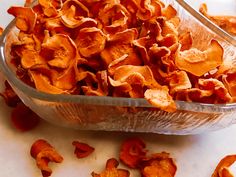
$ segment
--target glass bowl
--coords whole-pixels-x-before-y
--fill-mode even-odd
[[[20,80],[16,76],[14,69],[11,65],[10,60],[10,47],[12,42],[16,39],[17,33],[14,20],[6,27],[0,40],[0,68],[6,78],[17,94],[22,100],[29,107],[42,118],[56,125],[83,130],[97,130],[114,131],[137,132],[148,132],[166,134],[176,134],[180,135],[189,134],[196,134],[220,129],[236,123],[236,103],[230,104],[206,104],[180,101],[176,101],[177,111],[172,113],[165,112],[158,109],[149,104],[145,99],[120,98],[76,95],[54,95],[41,92],[25,84]],[[236,60],[236,42],[233,37],[228,34],[213,24],[197,12],[192,9],[188,4],[181,0],[164,0],[165,3],[173,5],[178,10],[178,15],[181,19],[180,30],[191,30],[193,34],[194,40],[193,46],[198,48],[208,44],[213,37],[223,46],[225,52],[224,57],[225,60]]]

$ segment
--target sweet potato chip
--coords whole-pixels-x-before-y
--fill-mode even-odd
[[[236,70],[234,69],[229,69],[227,73],[225,74],[223,74],[222,79],[223,82],[225,86],[228,90],[230,94],[232,97],[236,97]]]
[[[222,82],[216,79],[199,79],[198,85],[199,83],[199,88],[203,90],[212,90],[212,92],[216,95],[217,99],[215,100],[219,100],[223,102],[229,102],[233,99],[232,98]]]
[[[236,16],[215,16],[209,15],[207,11],[208,11],[207,6],[204,2],[203,5],[202,3],[199,9],[200,12],[210,20],[221,28],[226,31],[233,35],[236,35]]]
[[[181,90],[188,89],[192,87],[192,85],[188,76],[186,72],[184,71],[176,71],[171,74],[169,83],[170,89],[170,93],[172,94]]]
[[[45,15],[48,17],[53,17],[58,15],[58,9],[60,9],[62,5],[62,0],[38,0],[38,2],[41,6]]]
[[[75,154],[77,158],[84,158],[90,155],[95,149],[89,145],[88,144],[77,141],[73,141],[72,144],[74,146],[75,146],[74,154]]]
[[[226,168],[230,167],[236,160],[236,155],[228,155],[224,157],[218,164],[213,173],[211,177],[229,177],[233,176],[232,173],[231,175],[229,169]]]
[[[49,168],[48,163],[51,162],[61,163],[63,161],[63,157],[55,150],[55,148],[50,145],[47,141],[42,139],[39,139],[33,143],[31,147],[30,152],[31,156],[36,160],[36,163],[38,167],[41,171],[43,177],[47,177],[51,176],[52,172],[53,171]]]
[[[163,87],[152,89],[147,89],[144,94],[144,96],[150,104],[151,104],[160,109],[168,112],[172,112],[176,111],[176,107],[175,103],[173,99],[169,94],[169,90],[168,87],[164,86],[161,86]]]
[[[63,69],[68,67],[71,60],[75,60],[78,54],[76,45],[75,44],[73,40],[68,36],[61,34],[56,34],[46,40],[42,45],[43,48],[53,52],[53,58],[48,61],[48,63],[49,65],[54,67],[63,68]]]
[[[101,52],[105,47],[106,41],[106,35],[99,29],[95,27],[90,27],[92,28],[85,28],[81,29],[76,40],[76,44],[78,47],[80,54],[85,57],[90,57]]]
[[[208,48],[204,51],[203,52],[197,49],[193,48],[189,50],[179,52],[179,53],[175,59],[175,63],[176,65],[179,69],[187,71],[196,76],[201,76],[206,73],[216,68],[223,63],[223,49],[220,45],[216,40],[212,40]]]
[[[12,110],[11,117],[11,121],[14,127],[18,130],[22,132],[28,131],[33,129],[39,124],[40,118],[37,114],[36,114],[29,108],[22,103],[18,103],[16,107]]]
[[[184,32],[180,34],[179,33],[178,39],[179,37],[179,42],[181,45],[181,51],[188,50],[192,47],[192,44],[193,40],[192,35],[190,31],[185,31],[187,32]]]
[[[156,16],[160,16],[161,14],[161,3],[160,5],[159,1],[153,0],[140,0],[140,5],[136,15],[137,15],[138,18],[144,21],[146,20],[150,20],[152,17]]]
[[[93,24],[95,24],[89,27],[95,26],[96,28],[97,24],[96,20],[93,19],[88,17],[89,15],[89,11],[86,6],[85,6],[79,1],[71,0],[64,2],[61,12],[61,20],[64,25],[70,28],[75,28],[80,26],[85,23]]]
[[[16,17],[16,27],[20,29],[22,31],[29,33],[33,32],[34,27],[35,27],[37,16],[37,15],[33,10],[32,8],[26,7],[22,7],[12,6],[6,11],[10,14]]]
[[[124,169],[117,169],[117,168],[119,164],[119,163],[116,159],[112,158],[110,159],[108,159],[106,165],[106,169],[102,172],[100,173],[102,174],[98,174],[94,172],[93,172],[90,174],[94,177],[129,177],[130,175],[129,171]]]
[[[164,152],[160,153],[154,154],[152,156],[142,160],[142,162],[140,165],[141,172],[143,177],[174,177],[176,172],[177,168],[172,158],[170,158],[168,153]]]
[[[125,7],[118,3],[113,3],[115,4],[109,3],[111,4],[107,4],[104,8],[99,11],[98,17],[104,27],[104,30],[109,33],[115,33],[127,29],[128,22],[129,18],[129,14]]]
[[[146,146],[142,139],[138,138],[131,138],[127,139],[122,143],[120,151],[120,155],[119,156],[121,161],[126,165],[131,168],[137,168],[140,162],[146,155],[147,150],[146,149],[145,150]]]
[[[37,89],[37,90],[48,93],[55,94],[60,94],[65,93],[65,91],[56,87],[52,85],[50,79],[46,76],[39,72],[35,71],[29,71],[29,73],[33,80],[35,84],[35,86]]]

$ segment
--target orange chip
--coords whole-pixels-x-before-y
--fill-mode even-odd
[[[124,169],[117,169],[117,168],[119,164],[119,163],[116,159],[112,158],[110,159],[108,159],[106,164],[106,168],[101,174],[97,174],[97,173],[93,172],[90,174],[94,177],[129,177],[130,175],[129,171]]]
[[[176,107],[175,103],[173,99],[169,94],[169,90],[167,86],[161,86],[163,87],[152,89],[147,89],[144,94],[144,96],[150,104],[151,104],[156,107],[160,109],[168,112],[172,112],[176,111]]]
[[[152,17],[156,16],[160,16],[161,14],[161,7],[162,5],[158,2],[160,1],[148,0],[141,0],[139,5],[140,5],[136,15],[137,15],[138,18],[144,21],[146,20],[150,20]]]
[[[131,138],[127,139],[122,143],[119,158],[120,156],[120,160],[126,165],[131,168],[136,168],[138,167],[140,162],[146,155],[147,150],[145,150],[146,145],[145,144],[142,139],[138,138]]]
[[[22,31],[29,33],[33,31],[36,23],[37,15],[33,10],[32,8],[26,7],[20,7],[12,6],[6,11],[10,14],[16,17],[16,27],[20,29]]]
[[[143,177],[153,177],[151,176],[160,177],[174,177],[176,173],[177,168],[172,158],[169,157],[169,153],[163,152],[161,153],[153,154],[152,156],[142,160],[142,162],[140,166],[141,168],[141,172]]]
[[[220,45],[216,40],[212,40],[208,48],[204,51],[203,52],[194,48],[193,48],[189,50],[179,52],[179,53],[175,59],[175,63],[178,68],[182,70],[184,70],[191,73],[196,76],[201,76],[206,73],[216,68],[223,63],[223,49]]]
[[[236,35],[236,16],[215,16],[209,15],[207,11],[208,11],[207,6],[204,2],[203,4],[201,4],[199,11],[210,20],[221,28],[230,33],[233,35]]]
[[[199,79],[198,85],[199,83],[199,88],[203,90],[212,90],[214,94],[215,94],[217,98],[216,100],[219,100],[225,102],[231,102],[232,98],[222,82],[216,79]]]
[[[166,17],[167,19],[168,20],[172,18],[176,17],[177,13],[176,9],[171,5],[166,6],[168,7],[163,8],[161,12],[162,16]]]
[[[33,80],[35,84],[36,89],[43,92],[54,94],[61,94],[66,93],[65,91],[56,87],[51,84],[51,82],[48,77],[39,72],[35,71],[29,71],[29,73]]]
[[[230,173],[229,169],[226,168],[230,167],[236,160],[236,155],[227,155],[229,156],[225,156],[218,164],[213,173],[211,177],[232,177],[234,176]]]
[[[73,140],[72,145],[75,146],[74,154],[75,154],[77,158],[84,158],[90,155],[95,149],[87,144],[85,143],[83,143],[78,141],[74,141]]]
[[[98,17],[104,27],[104,30],[109,33],[115,33],[127,29],[128,22],[129,18],[129,14],[125,7],[118,3],[113,3],[115,4],[109,3],[104,8],[99,11]]]
[[[101,53],[100,56],[101,54],[102,59],[106,66],[107,66],[113,61],[125,55],[128,55],[127,61],[128,60],[130,61],[128,62],[134,65],[140,65],[141,63],[139,56],[135,53],[135,51],[132,46],[132,42],[137,36],[137,30],[132,28],[115,34],[109,37],[109,41],[107,42],[106,47]]]
[[[176,71],[171,74],[169,83],[170,89],[170,93],[172,94],[181,90],[188,89],[192,87],[192,85],[188,76],[186,72],[184,71]]]
[[[48,17],[53,17],[58,15],[58,13],[57,9],[60,9],[62,5],[62,0],[38,0],[38,2],[41,6],[45,15]]]
[[[92,28],[85,28],[81,29],[76,40],[76,44],[77,44],[80,54],[85,57],[90,57],[101,52],[105,47],[106,41],[106,35],[99,29],[95,27],[90,27]]]
[[[55,148],[50,145],[46,140],[40,139],[39,139],[32,144],[30,151],[31,156],[36,160],[36,163],[39,169],[41,170],[42,174],[43,177],[48,177],[52,174],[52,170],[49,168],[48,163],[51,162],[61,163],[63,161],[63,157],[55,150]]]
[[[192,46],[193,40],[191,32],[187,31],[182,33],[177,37],[179,38],[179,42],[181,45],[181,49],[180,49],[181,51],[185,50],[189,50]]]
[[[98,23],[94,20],[90,18],[86,18],[89,16],[89,11],[87,7],[83,5],[80,1],[72,0],[67,0],[63,5],[61,11],[61,20],[64,25],[70,28],[75,28],[87,22],[92,22],[96,24]]]
[[[56,34],[51,37],[50,37],[43,43],[42,44],[42,48],[46,49],[53,52],[53,58],[48,61],[48,64],[51,66],[61,68],[66,68],[68,67],[71,60],[75,60],[77,56],[78,52],[77,53],[77,48],[74,42],[69,36],[61,34]]]

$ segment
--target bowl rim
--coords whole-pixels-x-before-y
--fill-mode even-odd
[[[156,108],[149,103],[146,99],[142,98],[127,98],[123,97],[101,96],[91,96],[81,95],[59,94],[51,94],[39,91],[21,81],[9,67],[6,61],[6,54],[4,50],[8,34],[15,26],[15,19],[13,19],[7,26],[0,37],[0,68],[4,75],[11,85],[16,87],[15,89],[19,89],[20,92],[27,93],[27,95],[33,98],[44,101],[53,102],[61,102],[72,103],[85,104],[105,106],[111,106],[134,107],[139,107]],[[176,105],[178,110],[183,111],[206,112],[210,113],[214,113],[235,112],[236,110],[236,103],[218,104],[212,104],[195,102],[191,102],[175,100]],[[172,0],[175,1],[192,15],[198,19],[203,24],[225,40],[231,44],[236,47],[236,40],[230,35],[221,29],[210,21],[205,17],[198,12],[193,9],[192,7],[182,0]]]

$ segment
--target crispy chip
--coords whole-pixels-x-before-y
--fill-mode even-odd
[[[142,139],[138,138],[130,138],[128,139],[127,139],[122,143],[119,158],[120,156],[120,160],[126,165],[131,168],[137,168],[141,160],[145,157],[146,157],[146,152],[145,148],[146,146]]]
[[[13,6],[9,8],[7,12],[12,15],[16,17],[16,24],[17,28],[18,28],[22,31],[27,32],[29,33],[33,31],[36,23],[37,14],[34,12],[32,8],[26,7],[19,7]]]
[[[192,44],[193,40],[192,35],[190,31],[186,31],[186,32],[179,34],[178,39],[179,37],[179,41],[181,45],[181,51],[188,50],[192,47]]]
[[[75,60],[77,56],[77,48],[73,40],[68,36],[61,34],[55,34],[55,35],[47,39],[42,45],[43,48],[53,52],[53,59],[50,59],[48,62],[49,65],[55,67],[62,68],[66,68],[68,67],[71,60]]]
[[[225,156],[218,164],[213,173],[211,177],[230,177],[234,176],[230,173],[229,169],[226,168],[230,167],[236,160],[236,155],[227,155],[229,156]]]
[[[48,17],[53,17],[58,15],[58,13],[57,9],[60,9],[62,5],[62,0],[38,0],[38,2],[41,6],[45,15]]]
[[[163,152],[161,153],[153,154],[152,156],[142,160],[142,162],[140,166],[141,168],[141,172],[143,177],[174,177],[176,172],[177,168],[172,158],[169,157],[169,153]]]
[[[75,154],[77,158],[84,158],[90,155],[95,149],[87,144],[85,143],[83,143],[78,141],[74,141],[73,140],[72,145],[75,146],[74,154]]]
[[[110,159],[108,159],[106,164],[106,168],[101,174],[97,174],[97,173],[93,172],[90,174],[94,177],[129,177],[130,175],[129,171],[124,169],[117,169],[117,168],[119,164],[119,163],[116,159],[112,158]]]
[[[99,29],[95,27],[90,27],[92,28],[85,28],[81,29],[75,42],[77,44],[80,54],[85,57],[90,57],[101,52],[105,47],[106,41],[106,35]]]
[[[193,74],[193,75],[200,76],[214,69],[223,63],[223,49],[217,41],[213,40],[212,40],[208,48],[204,51],[203,52],[194,48],[180,52],[179,53],[175,60],[176,65],[179,69],[184,70]]]
[[[48,163],[51,162],[61,163],[63,161],[63,157],[55,150],[55,148],[50,145],[46,140],[40,139],[39,139],[32,144],[30,151],[31,156],[36,160],[36,163],[38,167],[41,171],[43,177],[47,177],[51,175],[52,174],[52,170],[49,168]]]
[[[38,115],[37,115],[30,109],[22,103],[18,103],[16,107],[12,110],[11,116],[11,120],[14,127],[17,129],[22,132],[28,131],[34,129],[39,123],[40,119]]]
[[[236,35],[236,16],[215,16],[209,15],[207,11],[208,11],[207,6],[204,2],[203,5],[202,3],[199,9],[200,12],[210,20],[221,28],[233,35]]]
[[[169,112],[173,112],[176,111],[176,106],[173,99],[169,94],[169,90],[168,87],[164,86],[161,86],[163,87],[153,89],[149,89],[145,91],[144,96],[147,100],[151,104],[162,110]]]

